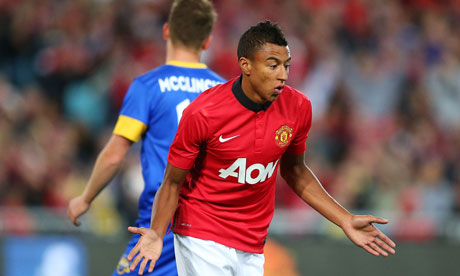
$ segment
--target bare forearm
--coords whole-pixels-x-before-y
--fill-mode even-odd
[[[285,175],[286,180],[297,195],[316,210],[322,215],[329,220],[340,227],[342,227],[345,221],[350,219],[352,215],[335,200],[330,196],[313,173],[307,166],[297,167],[295,173],[290,173]]]
[[[165,234],[168,226],[172,219],[178,204],[180,185],[168,184],[163,183],[156,195],[155,198],[152,210],[151,229],[154,229],[162,238]]]
[[[129,149],[132,143],[132,142],[125,138],[117,135],[112,135],[106,146],[104,148],[99,155],[97,159],[89,180],[83,193],[83,197],[86,202],[90,203],[98,194],[101,191],[108,185],[115,175],[121,163]]]
[[[152,208],[151,229],[155,230],[158,235],[164,237],[167,228],[173,217],[177,207],[178,203],[180,190],[182,185],[185,180],[188,170],[179,169],[173,166],[168,163],[166,167],[164,179],[162,184],[155,197]]]
[[[120,162],[115,160],[111,160],[107,153],[103,151],[97,159],[89,180],[87,184],[83,193],[83,196],[87,202],[91,202],[99,193],[101,191],[108,185],[115,175],[119,167]]]
[[[349,238],[356,244],[360,246],[373,255],[380,255],[387,256],[389,251],[393,255],[395,245],[392,241],[371,224],[376,223],[387,223],[388,221],[381,218],[370,216],[356,216],[351,214],[331,197],[324,189],[319,181],[310,169],[305,165],[304,154],[290,154],[288,151],[283,157],[280,164],[280,170],[283,177],[296,194],[326,218],[340,227]]]

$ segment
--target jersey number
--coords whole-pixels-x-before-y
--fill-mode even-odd
[[[178,125],[182,116],[183,112],[188,105],[190,104],[190,100],[189,99],[185,99],[176,106],[176,111],[177,113]]]

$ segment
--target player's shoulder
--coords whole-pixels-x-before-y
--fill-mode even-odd
[[[286,95],[285,99],[292,102],[296,102],[301,105],[311,105],[311,104],[310,100],[306,94],[290,86],[286,85],[285,86],[282,93]]]
[[[222,92],[226,91],[231,90],[232,84],[234,81],[234,79],[233,79],[229,81],[225,81],[224,79],[224,82],[220,83],[213,87],[208,89],[202,93],[202,94],[204,98],[209,97],[223,96],[222,93]]]
[[[234,78],[230,80],[219,84],[218,84],[213,87],[208,89],[201,94],[197,99],[198,101],[198,98],[201,102],[205,102],[209,104],[206,106],[213,106],[217,104],[222,102],[227,96],[228,98],[228,92],[232,92],[232,86],[234,82],[237,78]]]
[[[187,111],[191,114],[196,114],[198,113],[206,115],[210,110],[210,109],[214,109],[220,105],[225,103],[225,99],[229,96],[234,79],[223,83],[218,84],[213,87],[208,89],[203,92],[187,107]]]

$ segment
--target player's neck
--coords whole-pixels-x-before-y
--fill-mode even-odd
[[[253,102],[261,105],[266,103],[266,101],[258,95],[254,88],[246,76],[243,75],[242,80],[241,87],[243,91],[244,94]]]
[[[167,45],[166,56],[166,63],[172,61],[178,61],[192,63],[199,63],[200,61],[201,54],[201,50],[192,50],[188,48],[177,46],[172,45],[172,43],[168,41]]]

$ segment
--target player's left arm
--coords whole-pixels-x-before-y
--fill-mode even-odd
[[[287,151],[282,157],[280,165],[280,171],[282,176],[297,195],[326,218],[341,228],[350,240],[370,253],[377,256],[381,255],[388,256],[388,252],[394,254],[395,243],[373,225],[373,223],[386,224],[387,220],[369,215],[361,216],[351,214],[344,208],[333,198],[328,194],[310,168],[305,164],[304,153],[298,154],[294,154]]]
[[[134,248],[130,252],[128,256],[128,260],[132,261],[130,268],[132,272],[140,262],[139,271],[139,275],[143,275],[144,270],[150,260],[148,271],[150,274],[153,270],[156,262],[159,258],[161,254],[163,246],[163,239],[166,233],[168,226],[172,219],[177,207],[181,187],[185,180],[189,170],[178,168],[168,163],[166,167],[164,178],[161,186],[155,196],[152,209],[151,228],[137,227],[129,227],[128,230],[134,234],[140,234],[141,236]]]

